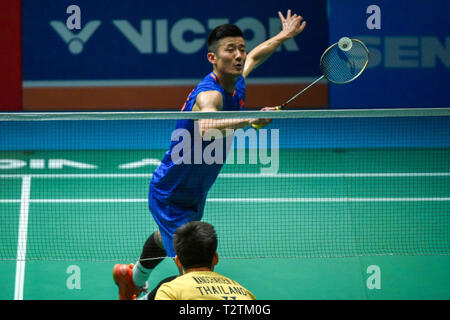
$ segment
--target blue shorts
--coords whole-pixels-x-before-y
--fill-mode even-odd
[[[191,221],[198,221],[202,219],[203,210],[199,212],[183,208],[179,206],[162,202],[150,192],[149,197],[149,209],[153,216],[156,223],[158,224],[162,239],[162,241],[168,257],[175,257],[176,254],[173,245],[173,236],[177,228]]]

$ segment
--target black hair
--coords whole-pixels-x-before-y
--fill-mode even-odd
[[[207,45],[208,43],[208,52],[212,52],[216,53],[218,46],[219,41],[224,38],[229,37],[240,37],[244,38],[243,33],[240,28],[235,25],[231,24],[223,24],[216,27],[216,28],[212,30],[208,38]]]
[[[217,237],[213,226],[205,222],[193,221],[179,227],[174,234],[173,241],[175,251],[184,269],[187,269],[197,267],[212,267],[212,261],[217,249]]]

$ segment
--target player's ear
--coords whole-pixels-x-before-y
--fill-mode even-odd
[[[178,257],[179,256],[175,256],[174,261],[177,266],[180,270],[182,269],[182,265]]]
[[[212,266],[214,266],[218,264],[219,258],[218,254],[216,251],[213,257]]]
[[[208,52],[207,54],[207,58],[210,63],[214,65],[216,63],[217,59],[217,57],[215,53],[213,52]]]

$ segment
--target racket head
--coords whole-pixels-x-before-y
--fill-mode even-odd
[[[340,49],[337,42],[329,47],[322,55],[320,61],[320,69],[327,80],[336,84],[344,84],[352,81],[359,77],[368,65],[370,53],[368,49],[363,42],[357,39],[351,39],[352,43],[352,47],[348,50],[345,51]]]

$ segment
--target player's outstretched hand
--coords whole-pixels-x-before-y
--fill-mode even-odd
[[[303,21],[303,17],[296,14],[292,15],[291,16],[291,12],[290,8],[287,12],[286,17],[284,17],[282,13],[278,11],[278,14],[280,18],[282,26],[282,30],[281,32],[285,38],[290,38],[294,37],[299,34],[305,29],[306,25],[306,21]]]
[[[252,119],[250,122],[251,125],[256,129],[258,129],[267,126],[272,120],[273,119],[261,118],[259,119]],[[280,109],[277,107],[265,107],[260,110],[261,111],[275,111]]]

